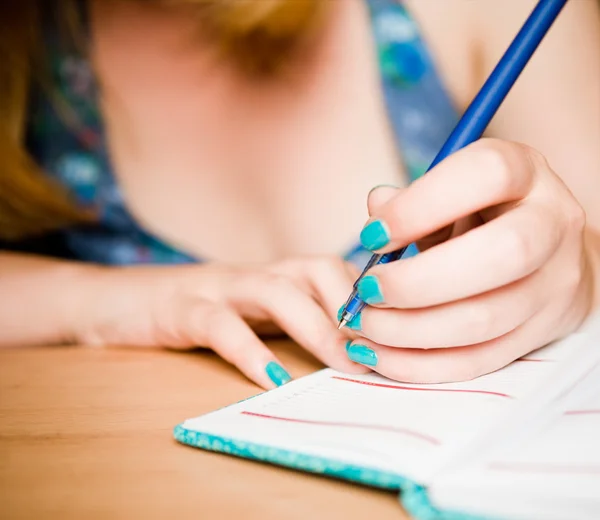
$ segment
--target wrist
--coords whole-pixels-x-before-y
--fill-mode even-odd
[[[74,325],[72,331],[72,342],[85,345],[100,346],[112,344],[127,345],[152,345],[156,321],[165,314],[165,307],[172,299],[173,288],[176,284],[178,273],[185,269],[166,266],[143,265],[145,266],[92,266],[79,273],[80,279],[79,290],[74,301],[75,317],[71,318]]]
[[[98,292],[99,282],[111,268],[95,264],[75,263],[70,263],[60,267],[55,274],[54,278],[57,288],[57,294],[60,294],[60,304],[56,306],[59,313],[58,317],[59,329],[63,342],[74,344],[82,344],[82,337],[81,332],[92,319],[95,302],[100,296]]]

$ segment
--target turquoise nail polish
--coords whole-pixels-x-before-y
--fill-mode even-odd
[[[275,362],[271,362],[267,364],[265,371],[273,383],[278,386],[281,386],[291,381],[292,379],[288,372],[280,365]]]
[[[345,348],[347,353],[349,352],[349,348],[351,347],[352,341],[353,340],[350,340],[346,342]]]
[[[371,275],[367,275],[360,280],[357,286],[358,294],[363,301],[368,304],[379,304],[384,302],[384,299],[378,277]]]
[[[357,314],[349,323],[347,323],[346,327],[352,330],[359,331],[361,330],[362,326],[362,319],[361,314]]]
[[[337,318],[338,322],[341,321],[343,312],[345,307],[345,304],[343,304],[339,309],[337,314]]]
[[[364,227],[360,235],[361,244],[367,249],[372,251],[380,249],[387,245],[390,241],[390,235],[386,224],[380,220],[375,220]]]
[[[368,366],[373,367],[377,365],[378,361],[377,355],[374,350],[368,347],[361,345],[351,345],[347,347],[347,354],[350,360],[356,363]]]

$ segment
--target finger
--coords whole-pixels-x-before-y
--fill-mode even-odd
[[[388,185],[381,185],[373,188],[368,194],[367,203],[369,214],[370,216],[399,193],[399,188]]]
[[[554,272],[549,265],[548,269],[539,270],[524,279],[480,295],[446,304],[428,308],[404,310],[367,308],[363,311],[359,320],[355,320],[351,326],[355,329],[360,327],[360,335],[376,343],[392,347],[417,348],[439,348],[458,347],[478,344],[505,335],[519,327],[537,313],[548,301],[552,287],[548,279],[548,273]]]
[[[328,366],[344,372],[357,372],[357,366],[349,362],[345,355],[345,345],[347,340],[320,306],[309,294],[298,288],[288,277],[268,274],[245,279],[236,287],[230,299],[233,305],[239,307],[256,306],[271,317],[294,341],[314,355]]]
[[[401,349],[383,346],[366,340],[357,340],[348,347],[348,357],[355,362],[362,364],[388,378],[407,383],[445,383],[471,380],[502,368],[532,351],[545,345],[546,334],[536,335],[532,327],[525,325],[504,336],[476,345],[446,349]]]
[[[292,280],[300,289],[314,297],[322,306],[332,322],[337,323],[337,312],[341,304],[345,301],[352,290],[354,282],[361,272],[352,264],[345,261],[340,257],[319,257],[314,259],[308,258],[302,261],[281,262],[269,268],[270,272],[284,275]]]
[[[312,293],[319,303],[322,305],[331,321],[337,325],[338,321],[338,312],[340,307],[345,301],[353,290],[353,286],[360,273],[356,267],[340,258],[341,259],[318,261],[304,265],[304,275],[310,285]]]
[[[474,214],[457,221],[449,226],[444,227],[417,241],[418,250],[422,252],[450,239],[460,236],[472,229],[480,226],[483,222],[479,214]]]
[[[551,258],[559,247],[562,235],[562,225],[554,210],[535,203],[526,202],[501,216],[458,237],[438,245],[414,257],[372,268],[358,286],[360,297],[369,304],[382,304],[386,306],[405,309],[435,306],[484,293],[528,276]]]
[[[485,138],[452,155],[407,188],[399,191],[396,196],[373,213],[369,222],[361,232],[361,243],[368,249],[380,252],[387,252],[400,248],[477,211],[506,202],[520,200],[530,191],[535,171],[527,148],[521,145]]]
[[[291,377],[289,373],[275,356],[259,339],[245,322],[234,312],[226,307],[209,303],[200,303],[195,305],[192,312],[188,314],[188,318],[181,325],[187,340],[192,344],[209,347],[225,360],[235,366],[252,381],[267,389],[282,385],[290,381]]]

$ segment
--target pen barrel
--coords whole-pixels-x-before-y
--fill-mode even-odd
[[[447,157],[471,143],[480,138],[491,120],[557,17],[568,0],[540,0],[507,50],[477,95],[472,102],[446,142],[431,164],[428,170],[432,168]]]
[[[449,156],[480,138],[493,117],[568,0],[540,0],[477,95],[473,100],[441,149],[427,170],[428,171]],[[385,264],[400,259],[408,247],[404,247],[399,250],[381,255],[373,255],[355,283],[353,292],[345,306],[344,315],[350,319],[357,315],[366,305],[358,295],[358,284],[368,270],[375,265]]]

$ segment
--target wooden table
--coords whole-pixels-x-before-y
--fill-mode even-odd
[[[146,519],[162,518],[206,520],[235,518],[254,519],[406,519],[394,494],[367,489],[349,484],[194,449],[176,443],[172,438],[172,427],[181,421],[257,393],[258,389],[210,352],[183,354],[156,350],[67,348],[7,349],[0,351],[0,519]],[[297,377],[318,368],[317,363],[285,341],[271,344]]]

